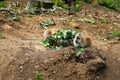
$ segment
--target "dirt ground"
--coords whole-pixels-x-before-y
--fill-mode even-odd
[[[46,13],[42,15],[37,15],[23,14],[19,15],[20,19],[20,22],[11,21],[1,13],[0,14],[0,35],[4,36],[4,38],[0,40],[0,80],[35,80],[35,73],[41,73],[42,75],[43,80],[120,80],[120,48],[120,42],[114,37],[110,35],[110,32],[114,30],[120,30],[120,26],[117,26],[112,23],[116,23],[115,22],[120,24],[120,19],[116,19],[116,17],[119,13],[100,6],[94,7],[88,4],[83,3],[83,5],[81,9],[78,13],[77,11],[78,16],[68,16],[66,11],[62,10],[63,11],[57,11],[53,14],[49,13]],[[44,31],[45,30],[40,27],[39,23],[46,20],[51,18],[55,18],[56,25],[48,27],[50,28],[48,29],[72,29],[78,31],[86,30],[88,32],[92,39],[92,46],[91,48],[87,48],[83,53],[80,58],[75,58],[75,48],[71,46],[65,48],[57,51],[52,49],[47,48],[42,45],[39,44],[43,37],[42,35]],[[79,20],[84,17],[90,17],[88,18],[94,17],[96,22],[95,24],[92,24]],[[79,24],[79,28],[77,29],[74,28],[69,25],[70,20],[71,21],[77,21],[77,24]],[[108,23],[101,23],[100,20],[102,19],[108,19],[111,21]],[[103,38],[107,36],[111,37],[110,38],[110,40],[103,40]],[[61,18],[65,18],[65,21],[61,20]]]

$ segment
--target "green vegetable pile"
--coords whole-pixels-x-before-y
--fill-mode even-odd
[[[74,44],[72,42],[77,32],[73,30],[58,30],[53,37],[50,38],[46,40],[42,40],[42,44],[47,47],[56,48],[60,48],[68,46]]]
[[[77,31],[73,30],[58,30],[53,37],[50,38],[45,40],[42,40],[42,45],[47,46],[45,47],[55,48],[57,50],[62,49],[60,48],[66,47],[72,45],[73,45],[73,40],[75,36],[77,33]],[[77,48],[78,50],[77,54],[76,52],[76,57],[79,57],[80,55],[84,50],[84,48],[80,47]],[[79,43],[78,42],[78,44],[79,44]]]

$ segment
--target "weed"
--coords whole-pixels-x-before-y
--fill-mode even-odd
[[[93,1],[89,0],[83,0],[87,3],[91,3]]]
[[[6,38],[2,35],[0,35],[0,40],[4,39]]]
[[[66,3],[62,0],[52,0],[56,6],[64,7],[63,6],[64,3]]]
[[[97,6],[99,4],[111,9],[113,9],[120,12],[120,0],[83,0],[87,3],[92,3],[93,6]]]
[[[102,39],[105,41],[109,40],[111,39],[107,36],[106,36]]]
[[[79,57],[84,50],[84,48],[79,48],[77,54],[76,52],[76,57]]]
[[[118,30],[114,30],[116,31],[112,31],[111,34],[116,37],[118,38],[116,39],[120,39],[120,31]]]
[[[109,23],[110,22],[109,19],[103,19],[102,18],[101,23]]]
[[[69,8],[69,7],[67,4],[66,5],[64,0],[53,0],[54,4],[57,6],[63,7],[64,9],[68,10]],[[76,0],[75,7],[75,11],[78,11],[80,9],[81,5],[81,0]]]
[[[14,21],[19,22],[20,20],[20,18],[16,17],[14,17],[10,18]]]
[[[116,26],[120,26],[120,24],[115,22],[116,23],[112,23]]]
[[[0,3],[0,7],[5,8],[7,7],[6,2],[6,0],[5,0],[1,2]]]
[[[34,7],[33,9],[32,7],[29,13],[35,15],[41,14],[42,11],[38,9],[36,8],[38,7]]]
[[[83,18],[80,20],[93,24],[95,23],[95,19],[93,18]]]
[[[120,11],[120,0],[99,0],[99,4],[103,5],[111,9],[113,9],[117,11]]]
[[[81,6],[81,1],[80,0],[76,0],[75,7],[75,11],[79,11],[79,10]]]
[[[40,22],[40,26],[45,29],[47,29],[46,25],[47,26],[50,26],[55,25],[55,20],[53,18],[51,19],[45,20],[47,21]]]
[[[36,73],[35,76],[35,80],[42,80],[42,76],[41,73]]]
[[[17,12],[13,10],[14,11],[3,11],[2,13],[10,19],[10,20],[19,22],[20,20],[21,19],[17,17]]]

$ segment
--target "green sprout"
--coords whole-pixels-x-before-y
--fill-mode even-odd
[[[117,37],[118,41],[120,38],[120,31],[118,30],[114,30],[116,31],[112,31],[111,34],[116,37]]]
[[[35,76],[35,80],[42,80],[42,74],[40,73],[36,73]]]
[[[102,18],[101,23],[108,23],[111,22],[107,19],[103,19]]]
[[[93,24],[95,24],[95,19],[93,18],[82,18],[81,21],[83,21]]]
[[[40,26],[45,29],[47,29],[46,25],[47,26],[51,26],[55,25],[55,21],[52,17],[52,19],[49,19],[45,21],[41,22],[40,21]]]
[[[76,57],[79,57],[84,50],[84,48],[79,48],[77,54],[76,52]]]

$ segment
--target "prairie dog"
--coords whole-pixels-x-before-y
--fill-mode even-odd
[[[48,39],[53,36],[55,35],[56,31],[60,30],[60,28],[54,28],[46,30],[45,30],[43,34],[44,39]]]
[[[84,30],[83,29],[82,33],[78,33],[76,34],[74,39],[73,42],[74,46],[77,47],[81,47],[86,48],[87,47],[91,47],[92,44],[91,39],[88,35],[88,33]],[[79,45],[78,46],[78,44],[79,44]]]
[[[52,38],[52,31],[50,30],[46,30],[43,34],[43,36],[45,40],[50,38],[51,36]]]

